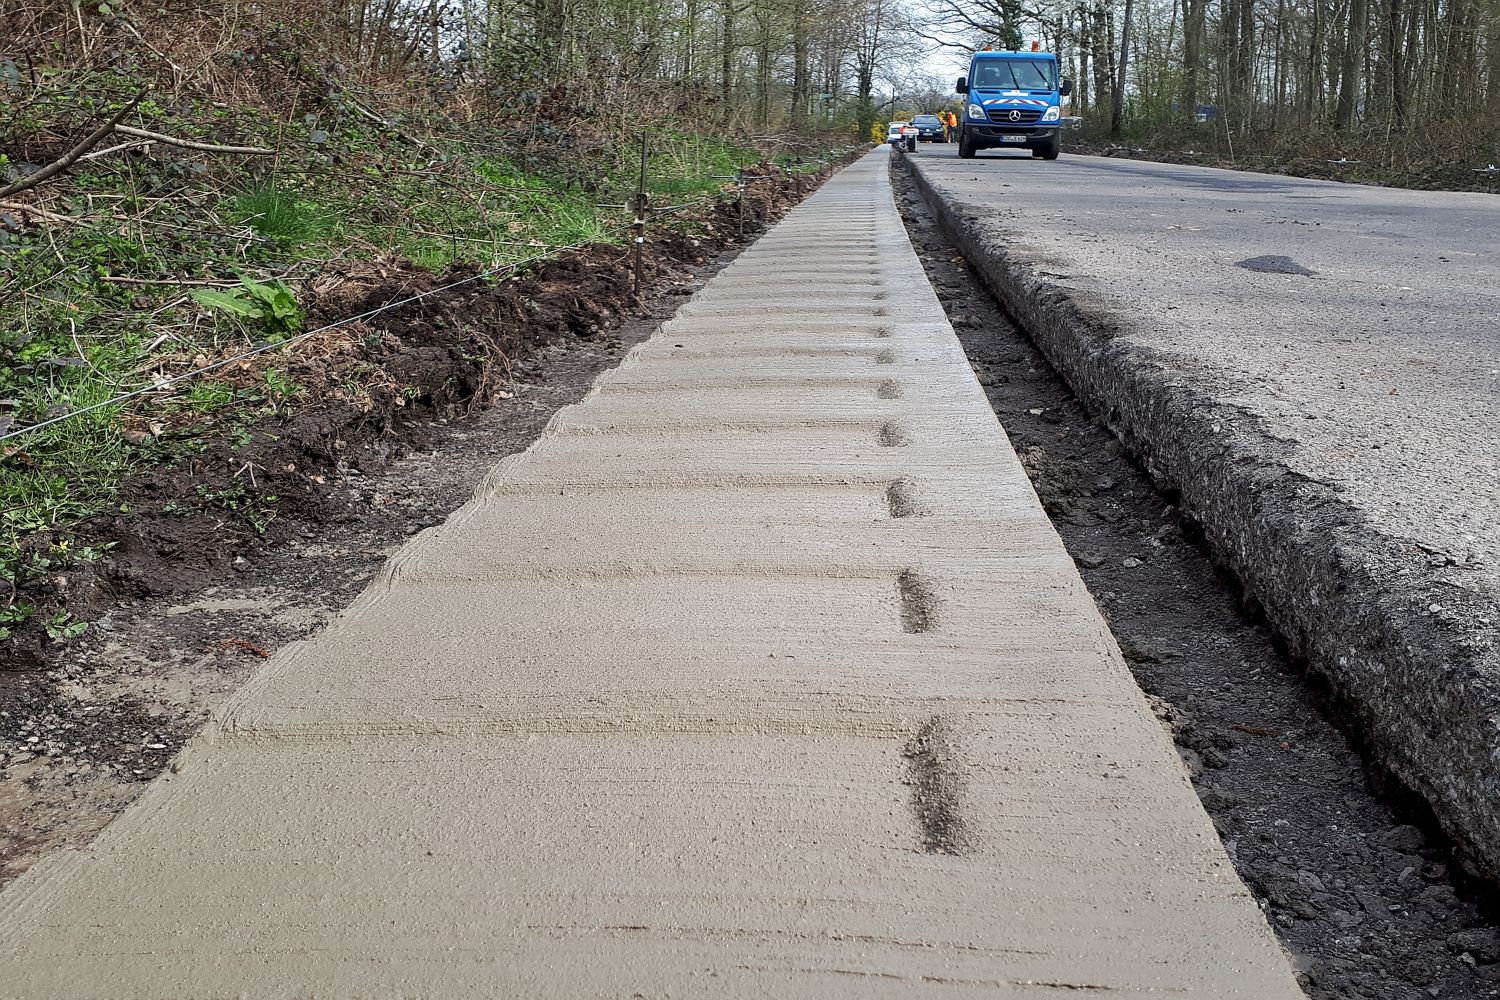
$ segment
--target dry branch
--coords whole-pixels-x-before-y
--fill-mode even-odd
[[[152,286],[207,287],[229,288],[238,286],[241,282],[221,279],[190,279],[144,278],[116,275],[100,275],[97,280],[105,283],[131,285]]]
[[[274,155],[276,150],[264,147],[220,145],[183,139],[143,129],[115,124],[114,131],[120,134],[200,151],[240,155]]]
[[[92,161],[117,152],[121,152],[139,148],[146,148],[154,144],[154,141],[127,141],[127,142],[111,146],[104,149],[90,152],[80,158],[80,162]]]
[[[0,209],[32,216],[40,220],[60,224],[74,223],[82,220],[76,218],[54,213],[38,207],[15,202],[0,201]]]
[[[365,106],[346,92],[344,96],[350,106],[368,120],[393,134],[397,137],[421,148],[431,148],[430,144],[401,130],[391,122]]]
[[[134,110],[143,95],[138,95],[119,110],[104,124],[56,161],[0,190],[0,199],[31,189],[67,169],[81,157],[115,130],[127,114]]]

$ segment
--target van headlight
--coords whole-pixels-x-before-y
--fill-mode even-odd
[[[1060,106],[1052,106],[1046,110],[1041,120],[1045,122],[1052,122],[1060,120]]]
[[[970,118],[985,120],[987,116],[984,109],[979,105],[972,103],[968,105],[968,114]]]

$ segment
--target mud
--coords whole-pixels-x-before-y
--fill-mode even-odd
[[[307,391],[307,398],[258,409],[247,427],[242,412],[174,413],[157,427],[140,426],[163,462],[127,485],[121,499],[129,512],[82,525],[72,533],[81,544],[116,545],[103,559],[50,574],[22,590],[44,612],[62,606],[92,623],[82,639],[56,643],[36,625],[0,646],[0,885],[48,850],[87,842],[151,780],[260,660],[286,642],[315,633],[362,590],[395,545],[424,528],[443,521],[500,458],[529,446],[557,408],[582,398],[600,372],[612,366],[736,251],[740,211],[732,202],[657,235],[649,246],[645,302],[634,301],[624,248],[603,245],[568,254],[497,284],[472,283],[302,345],[290,353],[219,376],[245,393],[265,383],[265,368],[275,366]],[[313,323],[348,315],[467,276],[462,268],[434,275],[395,258],[326,269],[305,290]],[[744,236],[750,239],[822,183],[826,172],[753,185],[746,195]]]
[[[1169,729],[1230,856],[1298,965],[1301,984],[1312,998],[1475,998],[1500,996],[1500,916],[1492,906],[1493,887],[1466,882],[1436,824],[1381,772],[1370,769],[1341,726],[1347,716],[1323,685],[1284,655],[1277,637],[1241,598],[1238,584],[1217,570],[1200,544],[1198,529],[1154,485],[1126,448],[1077,400],[1027,337],[995,303],[926,210],[904,172],[893,175],[909,230],[981,382],[1136,677]]]

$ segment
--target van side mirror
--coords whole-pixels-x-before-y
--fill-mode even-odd
[[[957,79],[956,86],[956,91],[958,94],[965,95],[968,93],[968,81],[966,76],[962,76]]]
[[[1058,91],[1059,95],[1065,97],[1070,95],[1072,91],[1072,81],[1066,78],[1061,80]]]

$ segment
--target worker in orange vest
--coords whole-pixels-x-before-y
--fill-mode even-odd
[[[951,110],[940,112],[942,121],[945,126],[946,136],[946,141],[951,142],[955,141],[956,130],[958,123],[956,115]]]

